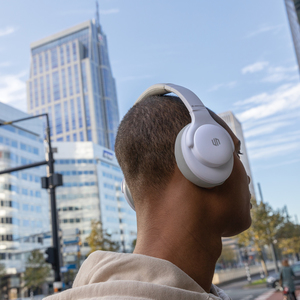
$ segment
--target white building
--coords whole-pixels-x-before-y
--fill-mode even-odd
[[[43,248],[42,241],[42,237],[49,234],[50,229],[49,218],[49,198],[47,192],[41,188],[41,177],[46,175],[46,166],[41,166],[21,171],[0,175],[0,263],[5,264],[8,273],[18,273],[24,271],[24,263],[26,260],[26,253],[37,248]],[[45,154],[43,138],[42,120],[37,119],[34,119],[10,125],[0,126],[0,169],[3,170],[31,163],[45,161]],[[0,102],[0,122],[14,120],[27,117],[29,115]]]
[[[57,188],[57,206],[59,213],[60,225],[63,235],[64,243],[68,245],[76,243],[76,239],[66,236],[65,233],[79,230],[79,237],[82,244],[80,249],[73,247],[73,253],[65,250],[65,265],[74,263],[76,252],[80,250],[81,260],[88,254],[90,250],[86,241],[87,236],[91,233],[91,220],[101,221],[103,227],[108,233],[112,235],[112,239],[121,243],[120,251],[128,252],[132,250],[132,242],[136,237],[136,217],[135,213],[128,205],[121,191],[121,183],[124,178],[113,151],[98,145],[91,142],[54,142],[52,147],[57,148],[57,153],[55,153],[55,171],[62,174],[64,186]]]
[[[242,125],[231,111],[230,111],[218,114],[227,124],[238,138],[241,142],[241,151],[242,155],[241,156],[241,160],[245,168],[246,172],[251,179],[250,186],[249,184],[251,196],[256,198],[255,193],[255,191],[253,183],[253,178],[251,172],[249,160],[248,158],[246,146],[244,138],[243,133]]]

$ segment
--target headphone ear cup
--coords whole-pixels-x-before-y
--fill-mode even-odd
[[[208,184],[196,176],[191,170],[187,164],[182,151],[182,144],[181,146],[182,140],[182,138],[184,131],[191,125],[189,124],[182,128],[182,129],[178,134],[175,143],[175,157],[177,165],[183,176],[196,185],[202,187],[206,187],[206,188],[211,187],[213,186]]]
[[[210,167],[205,165],[194,156],[192,152],[188,147],[185,141],[186,136],[185,134],[187,131],[190,124],[187,124],[178,134],[175,143],[175,157],[177,165],[184,177],[199,187],[208,188],[214,187],[220,185],[230,176],[233,166],[233,154],[230,158],[227,163],[219,167]],[[200,144],[203,141],[199,141]],[[189,162],[190,168],[187,162]],[[185,152],[184,154],[183,147]],[[191,170],[194,169],[194,171]]]
[[[129,189],[126,183],[125,179],[123,179],[121,187],[122,193],[123,193],[126,200],[131,208],[135,211],[135,207],[133,199]]]

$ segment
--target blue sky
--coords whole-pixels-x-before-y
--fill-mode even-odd
[[[194,0],[183,1],[175,0],[99,0],[100,14],[100,21],[108,39],[110,58],[113,74],[116,80],[121,118],[145,88],[157,82],[170,82],[186,86],[195,92],[205,104],[217,113],[232,110],[242,123],[255,186],[260,182],[265,200],[275,208],[281,208],[286,204],[291,215],[297,214],[300,221],[300,198],[298,188],[300,184],[300,93],[299,74],[284,3],[284,0],[218,0],[214,1]],[[95,14],[95,2],[91,0],[44,1],[38,0],[11,0],[1,2],[0,19],[0,101],[13,105],[26,111],[26,92],[25,83],[29,75],[30,53],[30,43],[92,18]]]

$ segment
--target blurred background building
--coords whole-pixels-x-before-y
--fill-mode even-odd
[[[241,142],[241,151],[242,155],[241,156],[241,160],[245,168],[246,172],[251,179],[250,185],[249,186],[251,195],[256,198],[255,193],[255,191],[253,183],[253,178],[251,172],[250,165],[247,153],[247,151],[244,138],[243,133],[242,125],[231,111],[229,111],[218,114],[227,124],[233,132],[238,138]]]
[[[27,105],[29,113],[35,115],[48,112],[54,141],[90,141],[110,149],[114,149],[114,143],[119,120],[119,113],[115,83],[110,66],[106,37],[102,30],[97,16],[96,21],[91,20],[40,40],[31,44],[31,56],[30,77],[27,83]]]
[[[91,221],[93,220],[102,222],[102,229],[110,235],[112,240],[120,243],[120,252],[132,252],[132,243],[136,236],[137,231],[136,226],[136,214],[128,205],[121,191],[121,183],[124,178],[113,151],[98,145],[91,142],[57,142],[52,144],[58,150],[55,154],[56,166],[55,168],[57,172],[63,174],[64,180],[64,185],[57,189],[57,205],[59,216],[60,227],[63,234],[63,242],[67,245],[76,244],[76,234],[81,248],[71,247],[64,247],[64,251],[65,265],[75,264],[76,257],[79,251],[83,261],[88,254],[90,250],[86,239],[91,232]]]
[[[285,0],[285,4],[288,18],[291,30],[292,37],[294,45],[297,60],[299,68],[299,72],[300,70],[300,24],[299,26],[300,20],[300,0]]]
[[[26,259],[26,255],[33,249],[45,247],[44,238],[50,235],[49,208],[49,200],[47,192],[41,188],[41,176],[45,176],[46,170],[45,166],[40,166],[22,171],[5,174],[0,176],[0,260],[5,266],[8,274],[14,274],[24,271],[24,264]],[[42,121],[38,119],[32,119],[32,120],[11,125],[0,126],[0,169],[3,170],[15,167],[45,160],[45,153],[43,139]],[[27,114],[12,107],[0,102],[0,122],[13,120],[28,117]]]

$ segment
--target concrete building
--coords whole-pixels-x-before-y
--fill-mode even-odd
[[[247,173],[250,177],[251,178],[250,187],[251,196],[256,198],[255,193],[252,174],[251,175],[251,170],[248,156],[244,138],[243,133],[242,125],[231,111],[230,111],[218,114],[227,124],[238,138],[241,142],[241,153],[243,153],[243,155],[241,155],[241,160],[244,166]]]
[[[35,115],[48,112],[52,131],[53,141],[90,141],[110,149],[114,149],[114,143],[119,120],[117,97],[115,84],[110,65],[106,37],[99,23],[99,16],[95,20],[91,20],[45,38],[31,44],[31,55],[30,78],[27,82],[27,105],[29,113]]]
[[[30,251],[37,248],[43,248],[43,237],[49,234],[50,229],[49,218],[49,198],[47,192],[41,188],[41,176],[45,176],[46,172],[46,166],[41,166],[21,171],[0,175],[0,263],[4,264],[8,273],[15,274],[24,271],[26,258]],[[42,121],[38,119],[31,120],[22,122],[11,125],[0,126],[0,169],[2,170],[45,160],[45,156]],[[28,116],[27,114],[0,102],[0,122],[14,120]]]
[[[292,37],[294,45],[297,60],[299,69],[300,72],[300,24],[299,26],[300,18],[300,0],[285,0],[285,4],[288,18],[291,30]]]
[[[120,251],[127,252],[132,251],[132,242],[136,237],[137,230],[136,225],[136,214],[128,205],[121,191],[121,183],[123,179],[123,174],[118,164],[113,151],[98,145],[91,142],[57,142],[52,145],[58,150],[55,154],[55,171],[64,175],[64,186],[57,188],[57,206],[59,214],[60,226],[63,233],[63,238],[65,246],[63,250],[64,254],[64,265],[75,264],[77,254],[80,252],[81,260],[89,253],[90,249],[87,244],[86,239],[91,231],[91,220],[102,221],[102,228],[108,232],[113,240],[121,243]],[[78,245],[80,240],[80,248],[74,246]],[[75,235],[79,235],[77,240]]]

